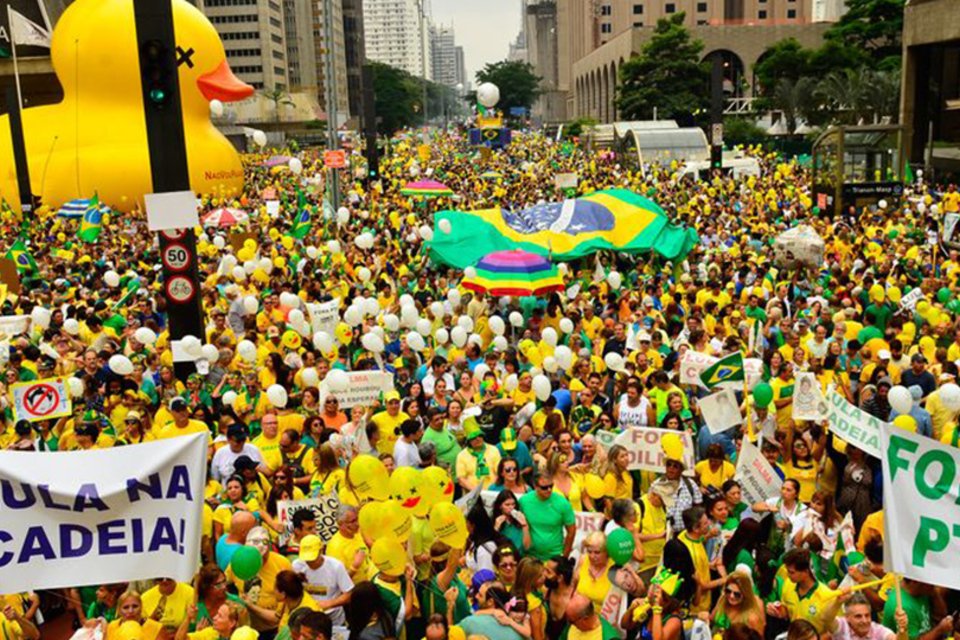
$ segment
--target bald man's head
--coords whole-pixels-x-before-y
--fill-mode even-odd
[[[231,516],[231,523],[230,538],[244,543],[249,532],[257,523],[253,514],[247,511],[238,511]]]
[[[579,593],[575,593],[570,599],[566,608],[566,617],[569,623],[582,631],[588,631],[594,629],[599,624],[599,620],[595,613],[593,604],[590,599]]]

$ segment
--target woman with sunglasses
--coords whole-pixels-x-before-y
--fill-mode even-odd
[[[488,490],[498,492],[506,490],[512,493],[518,498],[528,492],[530,489],[523,479],[519,472],[519,463],[514,458],[506,457],[500,460],[497,471],[497,476],[495,482],[489,486]]]
[[[320,416],[326,428],[340,431],[342,427],[348,420],[344,412],[340,410],[338,397],[330,393],[324,400],[322,409]]]
[[[759,600],[754,593],[750,576],[745,573],[738,571],[729,575],[721,596],[711,614],[701,613],[699,617],[711,625],[711,630],[716,633],[725,631],[735,624],[744,624],[763,636],[766,622],[764,609]]]
[[[493,555],[493,563],[498,581],[502,583],[505,589],[511,592],[517,578],[517,567],[519,560],[519,554],[510,543],[502,543],[496,550]]]

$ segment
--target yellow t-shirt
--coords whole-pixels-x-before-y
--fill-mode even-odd
[[[305,608],[314,611],[323,612],[322,608],[317,603],[313,597],[305,592],[300,602],[297,606],[288,608],[286,605],[280,605],[279,612],[281,613],[280,628],[287,626],[290,614],[298,608]]]
[[[178,627],[186,619],[188,607],[193,604],[194,590],[192,586],[184,583],[177,583],[172,593],[165,597],[166,601],[163,608],[163,612],[158,622],[164,627]],[[155,586],[142,594],[142,612],[145,617],[150,618],[164,596],[160,592],[159,586]]]
[[[289,560],[278,553],[270,552],[257,575],[260,583],[253,588],[259,588],[259,596],[256,605],[269,610],[277,610],[279,605],[276,595],[275,587],[276,577],[281,571],[293,569]],[[232,580],[238,588],[241,595],[246,595],[246,582],[233,575],[232,568],[228,567],[226,574],[228,580]],[[265,630],[272,627],[263,624],[257,616],[252,616],[251,621],[254,628],[258,630]]]
[[[594,316],[592,319],[588,320],[584,317],[581,322],[584,332],[591,341],[594,341],[598,337],[604,326],[603,321],[598,316]]]
[[[212,437],[209,429],[205,423],[198,420],[190,419],[186,427],[182,428],[177,427],[175,423],[172,422],[161,429],[158,438],[163,439],[198,433],[206,433],[208,437],[208,442],[212,442]]]
[[[354,583],[369,580],[376,572],[369,558],[369,550],[360,533],[358,533],[351,538],[347,538],[338,532],[329,540],[325,554],[343,563]],[[352,569],[357,552],[362,550],[367,555],[355,572]]]
[[[607,565],[597,578],[592,575],[590,569],[590,563],[587,561],[582,562],[579,573],[577,592],[590,599],[594,604],[596,610],[600,610],[612,586],[609,576],[609,570],[613,565],[613,561],[609,559]]]
[[[142,634],[140,637],[144,640],[155,640],[163,629],[163,625],[156,621],[151,619],[147,619],[141,623]],[[112,621],[108,624],[105,636],[106,640],[118,640],[121,638],[120,631],[121,620],[117,619]]]
[[[643,534],[657,534],[666,532],[666,509],[654,507],[650,502],[649,496],[645,494],[641,499],[642,504],[638,518],[638,530]],[[643,541],[644,560],[641,571],[658,565],[666,542],[665,538]]]
[[[799,500],[804,503],[809,503],[817,488],[817,481],[818,471],[817,464],[812,461],[796,466],[790,460],[781,465],[786,478],[791,478],[796,480],[800,485]]]
[[[711,469],[709,460],[703,460],[695,465],[695,473],[699,476],[701,485],[705,487],[713,487],[720,491],[723,483],[734,477],[736,470],[734,465],[728,461],[723,460],[719,469],[715,472]]]
[[[819,583],[808,593],[801,597],[797,590],[797,585],[788,579],[785,579],[781,595],[781,602],[788,609],[790,621],[800,619],[807,620],[817,629],[818,633],[823,633],[828,630],[829,621],[821,619],[823,611],[835,597],[832,591],[825,585]]]
[[[280,443],[280,432],[279,429],[275,438],[269,438],[263,433],[253,439],[252,444],[261,452],[264,462],[272,471],[276,471],[282,464],[282,458],[279,447]]]
[[[401,411],[395,416],[390,416],[387,411],[381,411],[371,417],[371,422],[376,425],[380,436],[377,446],[378,452],[392,454],[398,437],[395,430],[400,424],[410,418],[405,412]]]

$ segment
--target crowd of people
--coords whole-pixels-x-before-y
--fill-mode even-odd
[[[479,154],[459,133],[432,133],[427,155],[415,133],[393,139],[375,181],[344,182],[344,211],[321,208],[322,158],[303,152],[303,172],[265,163],[270,153],[246,154],[244,196],[206,195],[202,207],[234,206],[250,213],[249,222],[234,228],[206,228],[198,243],[205,328],[203,362],[186,380],[175,377],[158,246],[139,212],[106,216],[98,243],[73,241],[76,223],[45,207],[30,217],[2,212],[4,242],[22,238],[37,266],[22,273],[20,294],[3,291],[2,314],[30,316],[29,324],[3,339],[2,449],[64,453],[142,443],[196,432],[209,433],[210,460],[199,574],[191,585],[160,576],[123,584],[88,585],[77,575],[75,589],[4,595],[0,631],[6,640],[42,637],[45,619],[70,615],[77,629],[112,640],[395,639],[577,640],[715,638],[936,639],[960,635],[957,592],[906,578],[899,584],[884,567],[880,462],[832,434],[828,423],[792,419],[794,377],[803,371],[879,420],[893,420],[887,393],[898,384],[911,390],[916,432],[958,447],[957,415],[939,401],[939,387],[958,378],[958,253],[928,239],[944,215],[960,211],[960,193],[917,181],[897,203],[849,210],[839,219],[814,207],[809,167],[758,148],[744,150],[759,161],[760,175],[740,178],[682,176],[679,163],[634,169],[615,156],[523,132],[503,151]],[[683,261],[600,252],[562,267],[566,291],[539,297],[496,297],[459,288],[464,272],[432,261],[421,229],[437,210],[528,206],[574,194],[552,186],[555,173],[578,173],[577,195],[617,186],[651,197],[674,222],[697,229],[700,241]],[[450,483],[469,532],[462,549],[437,540],[423,517],[415,517],[401,558],[376,558],[358,515],[366,499],[355,491],[348,467],[359,455],[375,456],[390,473],[408,467]],[[680,360],[687,350],[719,357],[739,351],[762,359],[773,397],[770,405],[738,392],[743,426],[711,433],[698,402],[709,390],[680,380]],[[10,385],[55,376],[69,377],[74,413],[57,421],[14,420]],[[600,436],[645,426],[689,434],[695,461],[665,437],[662,472],[631,469],[631,451]],[[820,269],[788,268],[773,259],[772,240],[800,221],[813,227],[826,244]],[[744,441],[756,445],[783,482],[779,497],[747,503],[735,464]],[[344,405],[347,394],[322,384],[335,371],[389,371],[393,388],[367,404]],[[305,508],[283,523],[279,503],[332,494],[340,500],[335,534],[324,542],[314,513]],[[454,197],[422,200],[399,193],[407,180],[428,176],[449,186]],[[310,327],[312,305],[338,299],[342,318],[330,334]],[[254,547],[262,559],[256,577],[239,579],[230,558],[240,547]],[[291,236],[301,193],[314,208],[309,233]],[[900,298],[918,286],[925,295],[918,305],[901,309]],[[542,375],[551,383],[546,397],[533,387]],[[463,327],[469,338],[451,341],[453,328]]]

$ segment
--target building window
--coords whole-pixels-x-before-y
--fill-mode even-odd
[[[762,20],[767,18],[767,11],[765,10],[759,10],[758,13],[758,19]]]
[[[608,16],[612,15],[612,6],[610,5],[602,5],[601,8],[601,15],[604,16]]]
[[[633,14],[636,15],[642,15],[644,11],[643,10],[643,5],[641,4],[634,4],[633,7]]]
[[[708,8],[708,6],[706,2],[698,2],[697,5],[697,9],[696,7],[697,12],[707,12]]]
[[[787,18],[790,19],[795,19],[796,17],[796,10],[794,9],[789,9],[787,12]]]
[[[676,12],[676,8],[674,3],[667,3],[665,6],[665,13],[670,14],[674,13]]]
[[[608,23],[602,23],[601,26],[601,33],[608,33],[606,34],[612,33],[612,24]]]
[[[633,23],[633,27],[637,28],[639,27],[643,27],[644,25],[643,21],[638,21],[640,22],[635,22]]]
[[[698,25],[696,26],[708,26],[710,21],[702,19],[698,19],[696,24]]]

